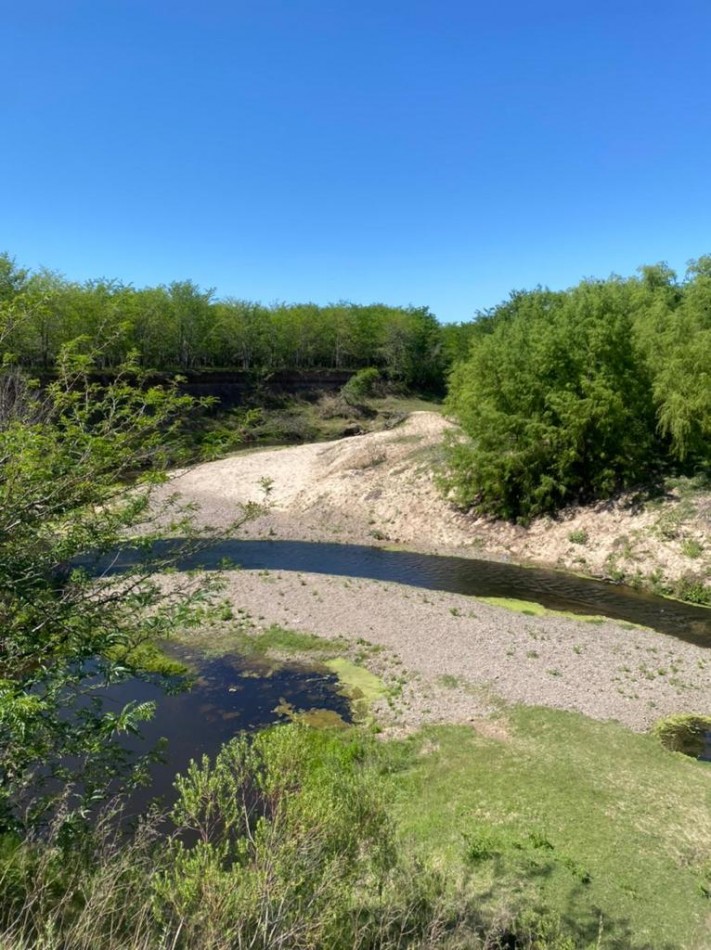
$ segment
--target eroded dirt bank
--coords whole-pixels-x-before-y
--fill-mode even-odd
[[[502,558],[563,568],[587,574],[657,586],[684,578],[703,587],[711,584],[711,494],[685,494],[681,488],[664,500],[638,509],[627,499],[563,512],[558,519],[542,518],[525,528],[463,514],[447,503],[435,483],[433,472],[442,459],[442,439],[454,426],[435,412],[415,412],[398,428],[332,442],[240,453],[219,461],[200,465],[174,480],[171,486],[199,505],[201,520],[214,525],[228,524],[243,503],[260,496],[259,480],[268,479],[271,485],[271,512],[249,525],[244,534],[251,537],[398,545],[433,553],[455,553],[467,556]]]

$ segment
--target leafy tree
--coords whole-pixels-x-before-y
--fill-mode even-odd
[[[382,304],[357,305],[343,301],[323,307],[313,303],[276,303],[268,307],[239,299],[213,300],[213,291],[204,291],[191,281],[177,281],[165,286],[136,289],[113,280],[91,280],[80,285],[46,269],[33,274],[19,269],[7,254],[0,256],[0,315],[6,323],[12,322],[15,331],[5,340],[5,356],[48,375],[53,372],[61,347],[83,336],[87,350],[96,352],[96,369],[111,372],[135,349],[141,366],[160,372],[232,369],[261,374],[292,370],[355,369],[374,365],[399,386],[441,390],[446,369],[453,356],[452,346],[444,348],[442,329],[427,308],[393,307]]]
[[[202,585],[189,589],[175,582],[167,591],[153,574],[173,563],[151,553],[159,528],[197,539],[188,512],[182,511],[173,495],[158,504],[154,494],[176,452],[183,416],[194,402],[170,387],[147,386],[135,362],[128,362],[105,387],[91,381],[92,359],[79,353],[80,345],[60,353],[57,380],[40,393],[16,375],[5,375],[0,423],[0,623],[3,633],[0,645],[0,827],[42,822],[61,793],[80,811],[104,793],[113,776],[125,773],[126,761],[118,740],[121,733],[133,730],[151,711],[147,706],[129,706],[118,712],[107,711],[98,696],[107,685],[135,675],[145,675],[146,657],[155,660],[155,640],[168,636],[176,622],[184,622],[210,592]],[[105,572],[94,576],[99,559],[126,545],[129,536],[137,551],[134,566],[117,577]]]
[[[21,292],[26,282],[29,275],[26,269],[18,268],[14,260],[6,253],[0,253],[0,300],[6,301],[11,300]]]
[[[617,490],[647,479],[649,462],[655,446],[654,415],[649,376],[634,346],[631,291],[628,283],[615,279],[603,282],[587,281],[565,295],[542,290],[514,295],[499,313],[493,313],[472,340],[469,359],[456,365],[452,375],[449,404],[470,440],[456,444],[451,451],[452,473],[448,484],[460,502],[499,516],[523,520],[571,502],[608,496]]]
[[[409,308],[408,312],[410,333],[405,367],[400,370],[406,386],[421,389],[435,389],[440,386],[444,377],[444,361],[442,349],[441,330],[436,318],[426,306],[418,308]],[[388,372],[393,375],[393,370],[388,367]]]
[[[681,462],[688,460],[698,463],[711,460],[711,256],[690,262],[683,288],[672,293],[658,293],[654,304],[640,318],[639,334],[653,378],[652,386],[660,433],[669,440],[671,456]]]

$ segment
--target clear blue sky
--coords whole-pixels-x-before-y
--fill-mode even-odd
[[[665,260],[682,272],[688,259],[711,251],[711,4],[706,0],[498,0],[90,0],[26,0],[3,4],[0,52],[2,139],[0,147],[0,247],[33,268],[43,264],[72,278],[115,277],[138,286],[189,278],[224,295],[271,301],[351,301],[427,305],[443,320],[463,320],[506,297],[510,290],[540,284],[563,288],[586,276],[632,273],[639,264]]]

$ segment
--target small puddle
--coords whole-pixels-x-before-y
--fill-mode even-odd
[[[156,712],[154,718],[141,725],[141,738],[131,737],[125,746],[136,754],[149,752],[161,739],[167,740],[165,761],[151,766],[152,784],[131,796],[130,811],[142,811],[156,796],[169,804],[174,798],[173,783],[177,772],[185,771],[191,759],[199,760],[203,755],[214,756],[223,744],[242,731],[251,732],[304,714],[304,720],[318,725],[352,722],[349,700],[342,694],[340,681],[336,675],[312,666],[298,664],[270,665],[248,661],[237,655],[230,654],[216,658],[207,658],[171,646],[171,654],[191,667],[195,675],[193,688],[167,695],[158,685],[135,679],[111,688],[105,694],[106,706],[120,708],[129,703],[156,702]]]
[[[705,731],[702,737],[702,748],[697,757],[700,761],[711,762],[711,731]]]
[[[711,717],[692,714],[680,714],[671,716],[659,721],[652,730],[665,748],[705,762],[711,762]]]

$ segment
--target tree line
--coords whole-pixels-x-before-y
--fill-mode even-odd
[[[171,816],[177,835],[160,838],[158,819],[132,827],[99,808],[119,782],[127,790],[145,778],[153,756],[131,758],[122,740],[152,714],[151,703],[105,704],[102,690],[135,677],[174,686],[176,666],[156,648],[179,626],[231,623],[207,578],[173,576],[167,586],[155,575],[178,565],[154,546],[169,526],[186,538],[187,551],[212,539],[173,495],[155,494],[182,447],[183,421],[197,406],[174,385],[154,385],[135,355],[119,366],[101,349],[92,354],[75,327],[71,339],[47,362],[55,376],[41,390],[8,365],[0,376],[0,902],[0,945],[18,947],[338,947],[423,948],[451,935],[453,945],[570,947],[583,941],[541,911],[537,894],[523,916],[519,877],[507,917],[482,905],[482,882],[444,870],[399,832],[392,775],[402,772],[409,753],[354,731],[318,733],[297,724],[226,746],[213,763],[203,760],[176,781],[178,797]],[[564,294],[541,289],[519,294],[450,337],[459,346],[470,336],[466,358],[454,365],[449,402],[470,438],[453,447],[453,469],[462,497],[509,516],[523,516],[588,492],[605,493],[672,464],[708,471],[711,460],[711,257],[695,262],[681,282],[664,267],[646,268],[638,278],[586,281]],[[0,348],[9,362],[31,322],[32,278],[5,259],[0,275]],[[462,846],[469,869],[491,853],[491,830],[474,822]],[[129,539],[137,559],[121,576],[98,567]],[[522,853],[531,882],[552,872],[555,859],[544,849],[545,865]],[[236,529],[252,514],[247,508],[218,533]],[[96,360],[114,369],[105,381],[95,377]]]
[[[618,491],[652,483],[670,471],[705,472],[711,462],[711,256],[692,261],[682,279],[664,264],[643,267],[631,278],[588,279],[563,292],[541,288],[513,292],[506,301],[462,324],[440,324],[428,307],[303,303],[266,305],[239,299],[218,299],[189,280],[140,289],[110,279],[75,282],[47,270],[28,272],[6,254],[0,256],[0,314],[3,360],[38,375],[56,373],[59,355],[67,344],[91,354],[98,370],[110,371],[132,358],[143,371],[165,373],[204,373],[228,369],[262,376],[281,371],[360,370],[370,366],[404,389],[448,393],[447,407],[467,436],[451,447],[446,483],[457,502],[503,518],[523,520],[573,503],[612,496]]]
[[[501,305],[479,316],[471,327],[468,356],[453,367],[447,404],[468,437],[451,446],[448,486],[460,503],[500,517],[523,520],[577,502],[609,497],[621,490],[648,485],[670,471],[708,475],[711,464],[711,255],[691,262],[682,280],[665,264],[642,267],[634,278],[588,279],[561,293],[542,288],[514,293]]]
[[[3,345],[6,356],[27,369],[44,372],[54,370],[61,347],[81,337],[88,351],[100,351],[104,369],[119,365],[134,351],[143,367],[160,372],[195,372],[228,369],[265,374],[281,370],[356,369],[375,366],[390,379],[411,388],[442,389],[447,369],[458,350],[457,327],[442,327],[427,307],[396,307],[383,304],[359,305],[343,302],[322,306],[311,303],[266,305],[239,299],[216,299],[212,290],[203,290],[190,280],[139,289],[113,280],[92,280],[78,284],[46,269],[30,273],[6,254],[0,256],[0,302],[4,325],[10,327]]]

